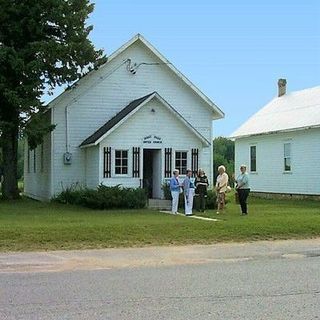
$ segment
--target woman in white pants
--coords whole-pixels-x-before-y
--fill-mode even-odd
[[[179,195],[180,191],[180,184],[178,179],[179,177],[179,170],[175,169],[173,172],[173,175],[171,179],[170,180],[170,188],[172,199],[172,214],[177,214],[178,212]]]
[[[189,168],[186,172],[186,177],[183,182],[184,195],[185,203],[185,215],[188,216],[192,215],[193,204],[193,200],[195,192],[195,189],[194,184],[190,179],[192,175],[192,172]]]

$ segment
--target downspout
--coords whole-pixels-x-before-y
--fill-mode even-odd
[[[50,197],[52,198],[54,195],[54,166],[54,131],[55,130],[51,131],[51,155],[50,159],[51,161],[50,166],[51,170],[50,175]],[[54,111],[55,107],[51,108],[51,124],[54,124]]]
[[[65,152],[68,153],[69,151],[69,135],[68,118],[68,109],[69,105],[66,105],[65,108]]]

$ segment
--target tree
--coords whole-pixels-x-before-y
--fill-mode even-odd
[[[234,172],[234,141],[224,137],[218,137],[214,139],[213,144],[213,160],[214,166],[213,170],[215,178],[218,174],[217,170],[218,166],[223,165],[226,167],[226,172],[228,173],[230,181],[233,182],[232,175]]]
[[[40,98],[47,90],[50,94],[56,86],[72,83],[84,74],[105,61],[102,50],[96,50],[88,37],[93,26],[86,26],[86,20],[94,7],[89,0],[40,0],[36,1],[20,0],[0,0],[0,136],[0,146],[2,150],[2,162],[4,177],[2,188],[2,195],[6,198],[12,199],[18,197],[17,174],[17,161],[18,139],[21,135],[26,136],[31,150],[41,143],[44,135],[54,129],[54,126],[45,124],[43,115],[45,108]]]

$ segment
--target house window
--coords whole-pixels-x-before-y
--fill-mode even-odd
[[[115,174],[128,174],[128,150],[115,150]]]
[[[256,164],[256,146],[250,146],[250,172],[255,172],[257,171]]]
[[[291,143],[284,143],[284,171],[286,172],[291,171]]]
[[[186,174],[187,166],[187,152],[185,151],[176,151],[175,154],[175,168],[179,170],[180,174],[182,174],[182,175]]]

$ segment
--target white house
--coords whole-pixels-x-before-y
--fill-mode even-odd
[[[204,94],[183,75],[147,41],[139,33],[109,57],[107,62],[98,69],[90,72],[48,105],[47,122],[56,125],[55,131],[45,137],[44,143],[32,151],[26,147],[24,172],[25,192],[27,196],[42,200],[49,199],[67,187],[77,184],[95,189],[101,183],[108,186],[120,185],[127,187],[148,187],[151,198],[162,198],[161,186],[165,178],[170,177],[174,168],[178,168],[183,175],[189,166],[194,172],[201,166],[212,180],[212,121],[224,117],[224,113]]]
[[[235,140],[235,167],[238,168],[243,163],[248,165],[248,171],[250,175],[250,183],[252,191],[267,194],[273,193],[293,196],[297,195],[320,196],[320,86],[286,94],[286,79],[278,80],[279,94],[231,135]]]

